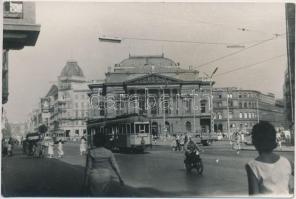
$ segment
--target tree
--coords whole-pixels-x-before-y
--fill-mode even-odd
[[[44,124],[43,124],[39,126],[39,132],[42,134],[46,133],[48,129],[46,125]]]

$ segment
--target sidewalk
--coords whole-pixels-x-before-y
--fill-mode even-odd
[[[156,145],[154,142],[153,145],[166,146],[171,146],[171,143],[174,141],[171,139],[159,139],[156,141]],[[290,146],[282,145],[282,148],[277,147],[274,151],[281,152],[293,152],[295,151],[295,147],[294,146]],[[241,145],[241,150],[245,150],[254,151],[256,150],[254,146],[255,145],[247,145],[243,143]],[[229,144],[229,141],[227,140],[223,140],[221,141],[215,141],[214,144],[221,143],[221,144],[225,143]]]
[[[275,150],[274,148],[274,151],[279,152],[294,152],[295,150],[294,146],[282,146],[281,150],[278,146]],[[248,145],[242,144],[241,149],[242,150],[248,150],[252,151],[256,150],[254,146],[252,145]]]

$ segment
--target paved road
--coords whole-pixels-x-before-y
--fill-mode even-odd
[[[146,154],[122,154],[116,153],[115,155],[120,166],[123,177],[128,185],[135,187],[148,187],[174,195],[183,196],[229,196],[238,195],[243,196],[247,195],[247,180],[246,173],[244,169],[244,165],[253,158],[257,156],[256,151],[243,151],[238,155],[231,148],[227,142],[217,142],[213,145],[208,147],[203,147],[204,151],[201,155],[205,166],[203,175],[199,176],[194,173],[191,175],[187,175],[183,164],[184,152],[176,152],[170,151],[170,148],[166,146],[157,146],[147,150]],[[77,159],[77,154],[79,153],[79,149],[77,145],[68,145],[65,149],[65,153],[70,155],[62,160],[75,165],[83,165],[85,160]],[[293,152],[278,152],[293,161],[294,156]]]
[[[201,177],[194,173],[187,176],[183,164],[183,152],[176,152],[170,151],[170,148],[165,146],[157,146],[150,149],[144,154],[122,154],[116,153],[115,155],[118,162],[124,179],[127,185],[124,190],[119,188],[121,196],[145,196],[149,197],[194,196],[247,196],[247,180],[243,165],[256,156],[256,151],[243,151],[238,155],[225,143],[215,143],[213,146],[205,147],[202,156],[204,163],[204,173]],[[79,145],[75,144],[65,144],[64,150],[65,156],[62,161],[54,159],[44,159],[42,160],[29,158],[22,155],[16,155],[15,157],[3,159],[2,191],[8,196],[77,196],[81,195],[80,190],[83,177],[83,172],[84,160],[79,154]],[[291,152],[281,152],[280,154],[285,156],[292,160],[295,155]]]

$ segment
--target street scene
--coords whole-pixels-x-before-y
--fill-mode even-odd
[[[295,50],[295,3],[247,3],[155,2],[151,3],[123,2],[21,2],[5,1],[3,5],[4,16],[3,21],[2,107],[1,192],[3,197],[192,197],[252,197],[257,196],[280,197],[294,197],[294,152]]]

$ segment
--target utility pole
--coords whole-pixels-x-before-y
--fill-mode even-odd
[[[230,139],[230,128],[229,113],[229,95],[227,91],[227,124],[228,136]]]

